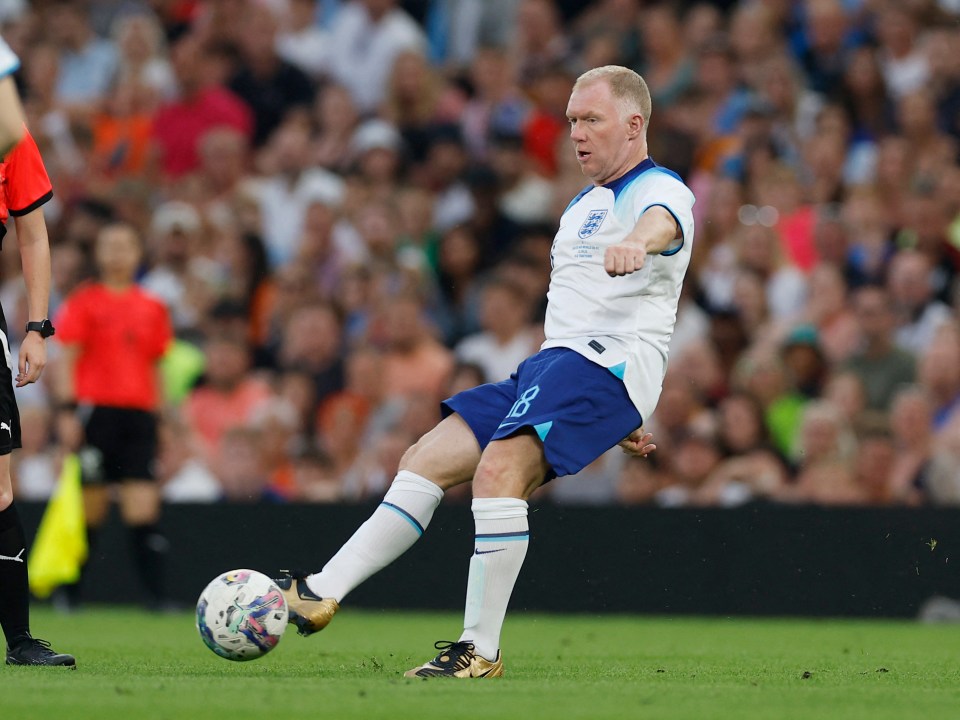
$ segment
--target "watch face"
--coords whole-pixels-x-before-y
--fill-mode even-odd
[[[55,329],[49,319],[46,319],[41,322],[28,322],[26,326],[26,332],[34,331],[38,332],[43,338],[47,338],[55,334]]]

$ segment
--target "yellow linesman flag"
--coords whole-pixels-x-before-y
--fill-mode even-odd
[[[40,599],[47,598],[58,586],[78,582],[88,551],[81,484],[81,465],[76,453],[65,456],[58,484],[43,514],[34,542],[28,557],[29,584],[31,592]]]

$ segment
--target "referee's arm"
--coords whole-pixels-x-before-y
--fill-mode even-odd
[[[47,318],[51,279],[51,258],[47,231],[42,207],[38,207],[22,215],[15,216],[15,223],[27,296],[28,321],[41,321]],[[46,363],[46,349],[45,340],[37,332],[28,332],[21,346],[19,361],[19,373],[16,379],[18,387],[34,382],[38,379]]]
[[[22,139],[24,132],[24,116],[15,84],[11,74],[0,78],[0,158],[7,154]]]

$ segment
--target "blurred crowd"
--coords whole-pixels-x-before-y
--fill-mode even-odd
[[[501,380],[540,345],[552,239],[562,210],[585,184],[569,142],[564,108],[575,77],[593,66],[622,63],[642,73],[652,90],[651,157],[680,174],[697,195],[695,243],[660,404],[648,424],[659,450],[645,461],[612,451],[575,477],[556,480],[539,492],[543,502],[731,507],[752,501],[893,506],[960,503],[960,3],[955,0],[751,0],[708,2],[521,0],[0,0],[0,32],[23,60],[17,81],[56,193],[45,210],[54,253],[52,316],[65,296],[95,273],[91,251],[98,229],[115,218],[135,225],[146,251],[140,282],[167,303],[178,336],[163,363],[166,395],[157,468],[168,502],[361,501],[382,495],[405,449],[439,419],[438,400],[478,383]],[[15,455],[18,498],[45,498],[56,480],[58,457],[51,388],[43,383],[20,396],[25,450]],[[7,250],[0,291],[15,336],[25,312],[16,253]]]

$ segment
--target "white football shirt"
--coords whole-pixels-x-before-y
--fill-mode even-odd
[[[19,60],[4,40],[0,37],[0,78],[4,77],[16,71],[19,66]]]
[[[667,364],[668,347],[676,319],[678,302],[693,243],[694,223],[692,212],[695,196],[676,174],[647,159],[623,176],[603,186],[588,186],[573,200],[563,214],[551,251],[552,268],[545,325],[545,341],[541,348],[566,347],[607,368],[623,380],[630,397],[645,422],[650,417],[658,401]],[[642,270],[622,277],[610,277],[604,269],[605,249],[625,239],[646,209],[660,205],[674,215],[683,237],[660,255],[648,255]]]

